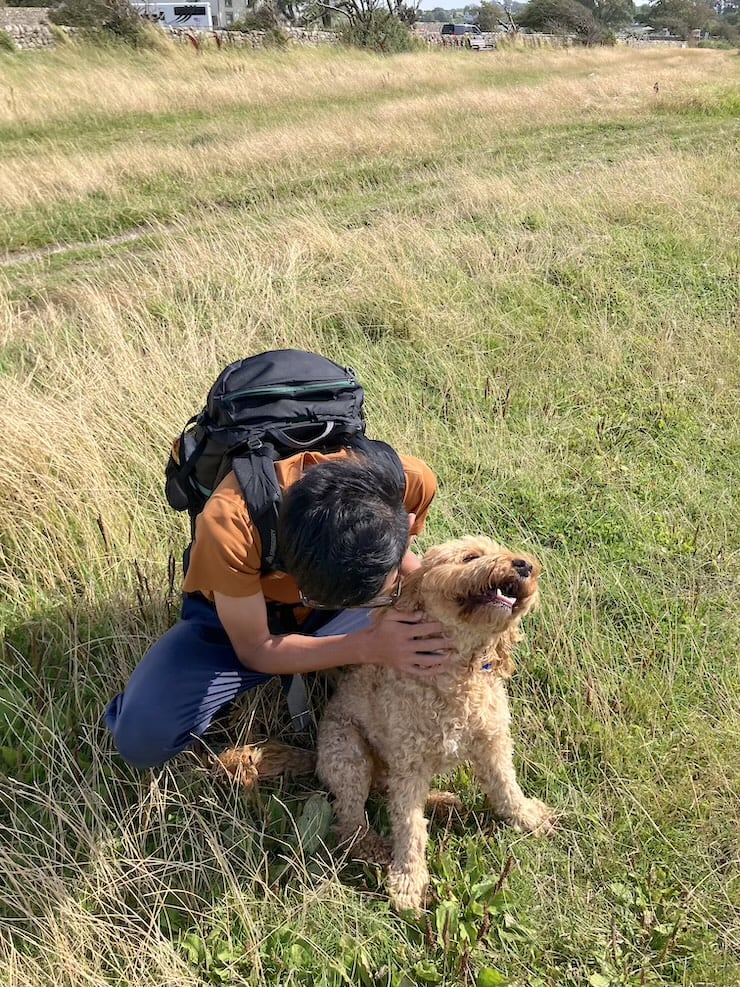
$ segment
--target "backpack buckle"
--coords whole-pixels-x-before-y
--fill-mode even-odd
[[[247,448],[251,451],[257,451],[263,447],[263,443],[261,439],[256,437],[252,437],[247,442]]]

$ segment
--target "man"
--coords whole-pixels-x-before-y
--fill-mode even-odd
[[[401,456],[406,486],[390,463],[341,451],[329,454],[304,452],[274,464],[283,499],[277,533],[282,570],[262,575],[260,539],[233,471],[224,478],[199,514],[184,585],[183,618],[148,651],[132,674],[124,692],[110,702],[103,716],[123,759],[140,768],[154,767],[189,747],[239,695],[276,675],[288,676],[353,664],[386,664],[413,675],[432,675],[440,670],[452,645],[440,625],[417,613],[390,612],[382,622],[371,617],[377,607],[390,605],[398,595],[403,577],[421,564],[408,546],[422,530],[437,486],[433,472],[417,458]],[[340,612],[319,628],[324,610]]]

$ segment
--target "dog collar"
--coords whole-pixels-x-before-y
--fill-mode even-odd
[[[493,670],[493,665],[491,662],[487,662],[481,666],[480,670],[484,672],[492,672]]]

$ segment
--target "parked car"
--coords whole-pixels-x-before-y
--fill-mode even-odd
[[[447,23],[442,25],[440,34],[447,36],[452,36],[465,38],[464,44],[470,47],[478,50],[492,46],[488,44],[485,37],[477,25],[469,24],[461,24]]]

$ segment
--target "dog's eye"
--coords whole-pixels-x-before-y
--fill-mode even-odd
[[[467,563],[480,558],[481,557],[479,553],[471,553],[464,556],[462,560],[463,563]]]

